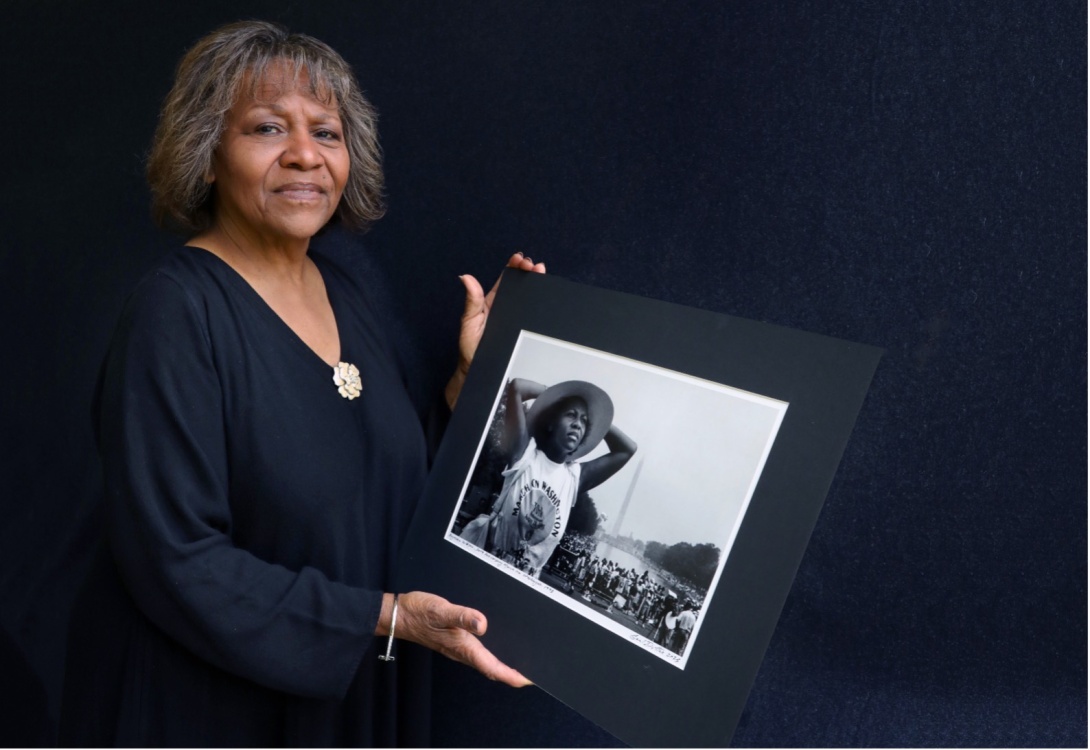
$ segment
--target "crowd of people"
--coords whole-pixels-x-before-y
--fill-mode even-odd
[[[587,602],[602,601],[607,612],[619,612],[634,620],[637,629],[654,642],[678,654],[682,653],[692,633],[699,610],[699,600],[685,593],[681,594],[660,581],[654,580],[647,569],[641,572],[595,554],[598,540],[593,537],[569,533],[562,539],[561,546],[575,556],[568,573],[573,592]]]
[[[684,650],[692,634],[696,621],[697,608],[690,599],[685,599],[679,604],[675,597],[671,604],[664,606],[658,624],[655,628],[651,637],[658,644],[680,655]]]

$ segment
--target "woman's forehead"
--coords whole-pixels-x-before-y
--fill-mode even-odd
[[[578,396],[569,396],[560,403],[560,409],[566,411],[575,408],[581,408],[584,412],[588,411],[588,407],[584,399]]]
[[[257,69],[248,69],[244,75],[238,94],[238,100],[250,100],[260,103],[272,103],[290,94],[301,93],[326,107],[337,108],[337,100],[330,81],[320,75],[312,77],[310,69],[307,65],[297,65],[288,60],[278,59],[271,61]]]

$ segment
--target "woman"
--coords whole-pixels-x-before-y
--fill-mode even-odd
[[[460,536],[486,550],[511,560],[537,578],[566,531],[569,514],[579,494],[600,485],[624,466],[636,452],[638,445],[613,423],[613,402],[601,388],[585,381],[567,381],[548,387],[524,378],[513,378],[507,386],[505,420],[505,449],[507,460],[503,487],[491,513],[468,523]],[[591,452],[603,439],[610,452],[586,462],[575,461]],[[522,406],[523,402],[533,399],[528,413]]]
[[[385,662],[387,635],[424,645],[514,686],[528,684],[522,675],[498,661],[478,640],[488,626],[484,614],[423,592],[392,593],[391,569],[426,472],[425,439],[398,360],[369,296],[337,265],[310,250],[310,239],[334,219],[361,228],[382,215],[382,176],[373,114],[345,61],[325,44],[270,24],[249,22],[225,26],[201,40],[181,61],[156,133],[147,168],[158,221],[187,231],[189,242],[140,282],[127,304],[102,372],[96,399],[96,433],[104,468],[106,541],[73,618],[60,743],[100,745],[384,745],[425,742],[405,701],[426,709],[427,682],[413,683],[411,646]],[[467,275],[459,365],[445,392],[452,408],[483,329],[492,297]],[[508,265],[524,270],[545,270],[517,254]]]

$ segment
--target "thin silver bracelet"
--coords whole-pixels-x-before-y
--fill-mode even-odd
[[[378,659],[383,661],[390,662],[397,660],[391,653],[394,641],[397,620],[399,601],[399,595],[395,593],[394,596],[389,635],[385,655],[379,654]]]

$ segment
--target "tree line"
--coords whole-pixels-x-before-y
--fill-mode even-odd
[[[720,551],[718,547],[710,543],[701,543],[694,545],[687,542],[681,542],[668,546],[654,540],[645,543],[644,557],[679,578],[705,589],[710,587],[718,566]]]

